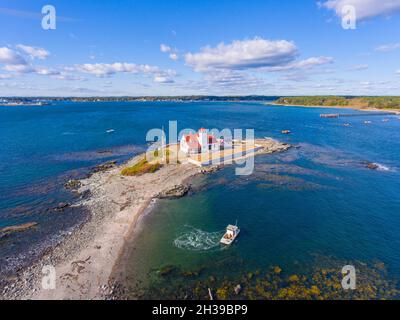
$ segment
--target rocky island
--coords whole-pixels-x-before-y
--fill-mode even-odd
[[[156,158],[148,162],[142,153],[121,166],[110,162],[104,166],[96,168],[90,176],[80,181],[69,181],[66,186],[82,195],[80,202],[72,205],[82,206],[90,212],[88,220],[65,238],[63,242],[48,253],[37,264],[19,272],[18,276],[11,285],[3,289],[3,297],[17,299],[103,299],[113,294],[112,279],[113,274],[123,259],[124,249],[131,239],[134,233],[136,224],[141,214],[150,208],[155,201],[160,198],[173,198],[185,196],[189,192],[191,179],[198,174],[210,174],[225,164],[201,168],[188,161],[168,161],[160,164]],[[281,152],[289,149],[290,145],[271,139],[260,139],[255,141],[258,147],[256,151],[248,156]],[[56,285],[54,289],[42,289],[43,266],[54,266]]]

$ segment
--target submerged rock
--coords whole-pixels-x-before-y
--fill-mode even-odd
[[[111,160],[113,161],[104,162],[106,163],[100,164],[98,165],[93,168],[92,172],[96,173],[99,172],[103,172],[108,170],[116,166],[117,165],[117,161],[115,160]]]
[[[69,180],[64,186],[66,189],[71,190],[76,190],[80,188],[81,186],[81,182],[78,180]]]
[[[181,274],[183,277],[198,277],[201,273],[203,270],[204,269],[199,269],[197,270],[192,270],[182,271]]]
[[[159,274],[161,277],[165,277],[169,275],[176,270],[176,267],[172,265],[168,265],[163,267],[159,270]]]
[[[212,173],[218,171],[222,169],[222,165],[217,165],[219,166],[212,166],[204,168],[200,170],[200,173],[205,174]]]
[[[71,205],[68,203],[61,202],[57,205],[58,206],[53,209],[56,211],[63,211]]]
[[[0,228],[0,233],[5,234],[13,233],[16,232],[20,232],[25,231],[36,226],[39,223],[35,222],[31,222],[23,224],[5,227],[1,229]]]
[[[377,170],[379,169],[379,165],[375,163],[368,162],[364,162],[363,164],[365,167],[366,168],[372,170]]]
[[[98,150],[97,153],[100,154],[112,154],[114,153],[110,150]]]

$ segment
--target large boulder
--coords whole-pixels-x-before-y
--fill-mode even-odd
[[[159,199],[173,199],[180,198],[186,195],[190,190],[190,186],[184,185],[176,185],[171,189],[161,193],[158,196]]]

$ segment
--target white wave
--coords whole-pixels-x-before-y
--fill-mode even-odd
[[[224,231],[210,232],[203,231],[190,226],[185,226],[185,230],[173,241],[174,246],[180,249],[192,251],[209,251],[220,247],[220,240],[224,233]]]
[[[373,163],[377,166],[377,170],[384,171],[392,171],[391,168],[388,167],[384,165],[377,163]]]

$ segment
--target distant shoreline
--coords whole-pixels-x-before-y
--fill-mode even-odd
[[[400,109],[384,108],[380,109],[376,108],[361,107],[353,106],[334,106],[314,105],[310,105],[290,104],[270,103],[266,103],[265,105],[279,106],[288,107],[293,107],[314,108],[323,108],[330,109],[328,108],[337,109],[349,109],[361,111],[378,112],[392,112],[394,116],[395,115],[399,115],[400,113]]]

